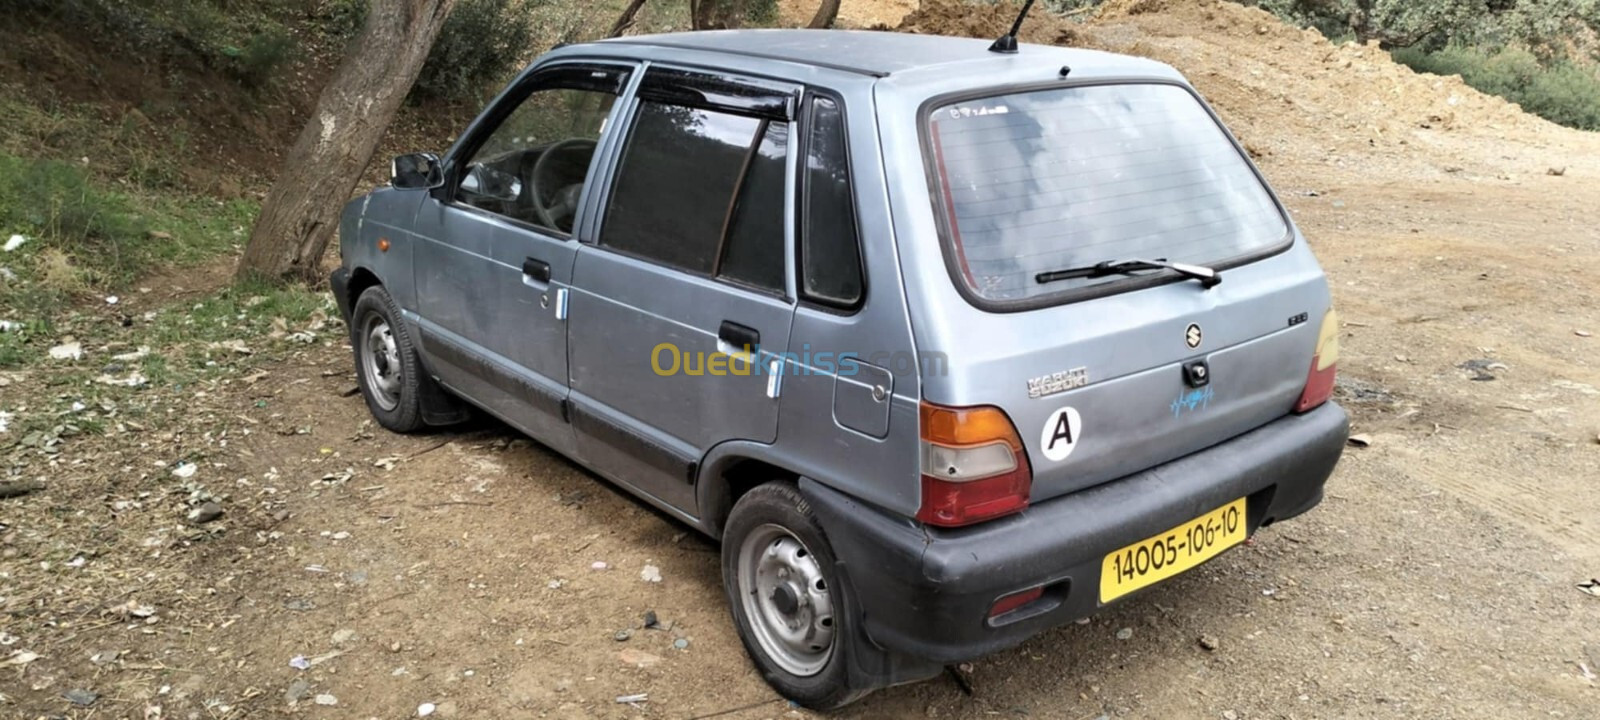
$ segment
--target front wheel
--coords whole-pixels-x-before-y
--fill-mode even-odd
[[[854,646],[855,621],[848,614],[847,589],[837,582],[833,552],[817,520],[793,484],[774,481],[751,490],[740,499],[731,512],[723,537],[722,566],[725,588],[741,641],[767,682],[783,696],[814,710],[829,710],[854,702],[875,689],[852,686],[845,655]]]
[[[363,291],[351,312],[351,338],[360,389],[373,416],[382,426],[394,432],[407,433],[421,429],[424,425],[420,404],[420,385],[423,381],[421,364],[397,306],[381,285]]]

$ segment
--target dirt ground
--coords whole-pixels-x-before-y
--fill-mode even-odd
[[[1171,61],[1197,82],[1256,156],[1326,267],[1344,324],[1339,394],[1367,446],[1350,447],[1320,508],[1146,594],[972,665],[970,696],[951,678],[882,691],[840,715],[855,718],[1594,718],[1600,714],[1600,599],[1577,588],[1600,571],[1600,276],[1600,136],[1559,129],[1447,79],[1415,76],[1368,48],[1339,47],[1234,5],[1116,0],[1089,25],[1039,23],[1030,33]],[[45,477],[47,490],[0,505],[0,717],[93,718],[412,718],[424,702],[445,718],[809,718],[777,698],[751,670],[726,615],[714,545],[530,441],[494,423],[406,438],[376,429],[356,395],[348,348],[337,338],[285,351],[259,375],[171,393],[166,430],[125,427],[73,440],[50,459],[29,448],[2,449],[23,477]],[[185,523],[161,459],[199,458],[197,477],[220,495],[224,517],[199,529]],[[907,19],[912,30],[987,32],[986,20],[942,0]],[[0,408],[29,401],[29,377],[15,373],[0,385]],[[85,708],[62,697],[78,688],[100,696]],[[133,302],[193,302],[156,293]],[[646,566],[659,568],[660,583],[640,578]],[[615,699],[648,693],[636,706]]]

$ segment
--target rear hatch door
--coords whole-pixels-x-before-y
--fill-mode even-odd
[[[927,306],[912,309],[921,345],[946,353],[946,373],[924,362],[925,399],[944,404],[998,404],[1015,422],[1032,463],[1034,502],[1131,474],[1229,439],[1289,413],[1305,384],[1328,295],[1322,273],[1255,168],[1192,89],[1173,82],[1103,82],[1010,93],[961,95],[929,104],[922,120],[923,151],[946,277],[920,277]],[[1211,288],[1178,272],[1162,269],[1090,272],[1097,264],[1143,259],[1190,264],[1219,271],[1223,282]],[[938,311],[941,282],[962,299]],[[1065,269],[1072,277],[1051,280],[1048,274]]]

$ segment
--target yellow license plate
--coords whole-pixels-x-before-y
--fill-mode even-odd
[[[1099,595],[1102,604],[1189,570],[1246,539],[1246,500],[1241,498],[1175,528],[1118,550],[1104,557]]]

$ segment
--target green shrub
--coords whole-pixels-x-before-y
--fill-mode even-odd
[[[231,71],[247,88],[256,89],[264,88],[291,58],[297,48],[295,41],[284,29],[275,27],[250,37],[241,49],[228,45],[222,52],[231,59]]]
[[[1418,71],[1441,75],[1460,75],[1467,84],[1483,92],[1499,96],[1518,104],[1526,111],[1562,125],[1588,130],[1600,130],[1600,74],[1559,59],[1543,63],[1528,50],[1512,48],[1489,51],[1477,48],[1453,46],[1432,52],[1410,49],[1396,50],[1394,58]]]
[[[460,0],[442,28],[411,94],[415,100],[438,99],[450,101],[480,100],[485,91],[498,84],[533,55],[534,22],[530,0]]]
[[[57,32],[80,32],[102,38],[126,51],[136,53],[140,60],[198,60],[206,66],[223,70],[249,89],[263,88],[295,54],[297,46],[287,27],[296,13],[303,12],[305,0],[13,0],[23,21]]]

